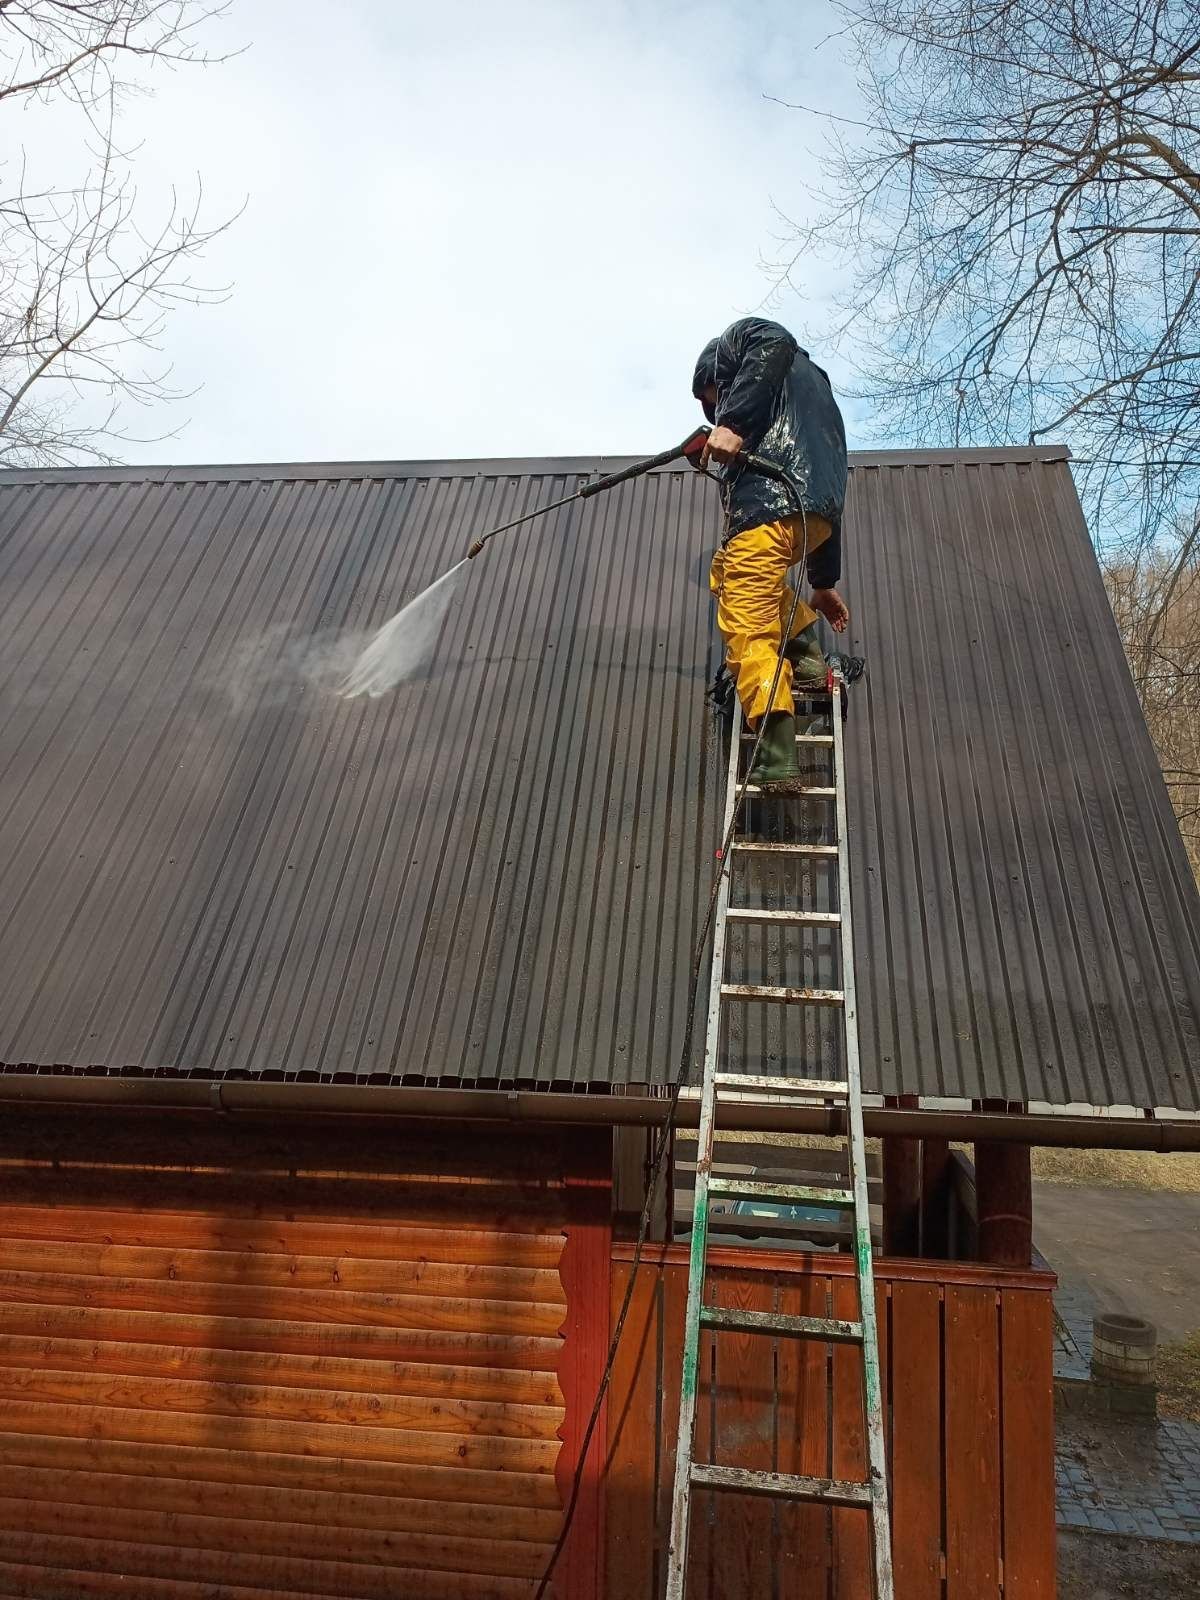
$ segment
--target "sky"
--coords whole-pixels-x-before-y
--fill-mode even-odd
[[[123,138],[138,145],[139,204],[153,220],[174,184],[185,193],[201,175],[208,219],[242,213],[208,250],[197,276],[230,289],[223,303],[174,311],[162,342],[178,388],[197,391],[176,407],[131,419],[138,434],[178,429],[176,437],[122,447],[127,460],[193,462],[364,460],[655,452],[683,437],[699,418],[689,386],[697,351],[735,317],[762,309],[773,285],[762,259],[778,254],[779,212],[804,213],[821,137],[819,124],[770,100],[771,95],[843,110],[854,88],[834,43],[814,48],[833,25],[823,3],[747,0],[738,6],[665,0],[504,0],[338,0],[235,0],[202,36],[210,51],[241,53],[203,69],[158,70],[124,112]],[[840,375],[818,340],[830,271],[813,270],[773,311]],[[35,153],[49,167],[57,145],[47,141]]]

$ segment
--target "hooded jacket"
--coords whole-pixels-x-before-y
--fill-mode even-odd
[[[704,407],[709,421],[742,435],[747,450],[777,465],[788,475],[794,494],[777,480],[736,465],[723,469],[721,483],[728,538],[748,528],[796,514],[798,510],[828,519],[833,534],[807,561],[808,580],[815,587],[832,587],[840,577],[841,529],[847,478],[847,460],[844,425],[827,376],[781,325],[758,317],[738,320],[704,348],[693,377],[693,396],[699,399],[707,385],[716,384],[716,408]]]

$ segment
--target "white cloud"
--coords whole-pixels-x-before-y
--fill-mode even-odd
[[[443,0],[443,4],[238,0],[211,43],[250,43],[244,54],[207,70],[156,75],[154,98],[131,105],[127,125],[145,140],[138,162],[146,197],[200,169],[213,216],[248,202],[245,214],[207,254],[201,276],[233,284],[226,304],[176,313],[165,338],[180,386],[203,386],[179,411],[190,420],[179,438],[129,450],[136,459],[191,461],[366,459],[652,451],[669,443],[696,419],[688,383],[697,349],[731,318],[759,305],[769,285],[757,264],[775,225],[770,201],[796,202],[812,169],[803,120],[763,98],[834,92],[836,59],[810,53],[826,26],[821,5],[731,5],[615,0],[601,7],[574,0]],[[782,319],[802,323],[802,308],[784,303]]]

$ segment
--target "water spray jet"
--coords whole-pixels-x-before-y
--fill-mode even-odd
[[[336,691],[344,698],[366,695],[375,698],[416,675],[432,655],[443,620],[466,575],[466,567],[497,536],[579,500],[584,500],[683,457],[699,468],[710,430],[701,426],[677,447],[585,484],[570,494],[488,531],[473,542],[462,560],[413,598],[376,633]]]

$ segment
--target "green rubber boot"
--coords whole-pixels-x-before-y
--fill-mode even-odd
[[[788,712],[767,713],[763,735],[747,781],[764,789],[785,793],[800,787],[801,773],[796,753],[796,725],[794,716]]]
[[[827,664],[817,636],[817,625],[815,621],[788,640],[783,653],[792,666],[793,684],[797,689],[823,688],[827,680]]]

